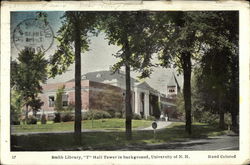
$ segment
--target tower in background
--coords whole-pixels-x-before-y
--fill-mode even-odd
[[[168,98],[176,98],[177,94],[180,92],[180,86],[178,82],[174,73],[173,73],[170,79],[167,84],[167,90],[166,94]]]

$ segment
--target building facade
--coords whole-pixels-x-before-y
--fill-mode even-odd
[[[81,83],[82,105],[82,112],[92,110],[112,110],[124,113],[125,109],[125,74],[121,72],[117,72],[113,73],[110,71],[98,71],[96,72],[91,72],[83,75]],[[174,109],[175,105],[174,100],[169,97],[175,96],[168,93],[169,99],[163,94],[153,88],[146,82],[140,82],[133,78],[131,78],[131,96],[132,109],[133,113],[139,114],[142,118],[148,118],[148,116],[154,116],[158,119],[162,113],[166,113],[168,109]],[[48,114],[52,114],[55,112],[55,108],[56,94],[58,89],[64,86],[64,93],[62,96],[62,104],[65,108],[70,105],[74,105],[75,95],[75,83],[73,79],[67,82],[48,84],[43,85],[43,94],[39,95],[44,104],[41,108],[40,113]],[[175,88],[173,83],[172,83],[167,90]],[[174,82],[177,83],[175,89],[179,88],[178,87],[178,81]]]

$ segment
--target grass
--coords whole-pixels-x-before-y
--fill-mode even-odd
[[[46,124],[37,123],[39,124],[33,125],[12,125],[12,133],[31,132],[52,132],[57,131],[55,132],[64,131],[73,131],[74,129],[74,122],[68,122],[56,123],[50,122]],[[92,125],[92,120],[83,120],[82,123],[82,128],[85,129],[104,130],[102,129],[111,130],[120,130],[120,131],[124,130],[125,126],[125,120],[123,119],[101,119],[97,120],[93,120],[93,124]],[[132,126],[133,128],[144,127],[148,127],[151,125],[152,121],[144,120],[133,120],[132,122]]]
[[[193,131],[192,135],[188,135],[185,131],[185,127],[184,123],[173,123],[167,129],[157,131],[155,139],[152,131],[133,131],[133,140],[129,141],[126,140],[124,132],[119,131],[111,132],[88,132],[82,133],[82,145],[80,146],[75,145],[73,141],[74,137],[72,133],[49,134],[29,135],[22,135],[20,136],[12,135],[11,140],[12,150],[26,150],[31,151],[68,150],[86,150],[113,150],[118,148],[122,148],[129,145],[142,145],[149,144],[166,143],[174,141],[179,141],[188,140],[192,138],[206,138],[212,136],[221,135],[226,133],[226,131],[223,131],[213,126],[198,123],[194,123],[192,127]]]
[[[174,123],[169,126],[167,130],[166,128],[163,132],[157,133],[157,137],[156,140],[151,138],[147,139],[146,142],[149,143],[161,143],[171,141],[181,141],[189,139],[193,139],[206,138],[213,136],[217,136],[222,135],[226,133],[226,131],[222,130],[221,130],[217,127],[202,123],[193,123],[192,128],[192,133],[190,136],[189,134],[185,132],[185,125],[186,124],[178,122],[180,123]]]

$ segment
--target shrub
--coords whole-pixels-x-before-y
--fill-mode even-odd
[[[84,112],[83,114],[82,112],[82,120],[88,120],[88,112]]]
[[[142,119],[140,115],[135,113],[132,114],[132,119],[137,120],[141,120]]]
[[[44,113],[41,118],[41,124],[46,124],[47,121],[46,116]]]
[[[95,119],[110,118],[111,118],[111,116],[108,112],[99,110],[91,110],[89,111],[84,113],[82,117],[84,121],[85,120],[91,120],[92,118]]]
[[[21,111],[23,104],[23,100],[22,96],[19,92],[15,90],[11,90],[10,110],[10,115],[11,113],[10,120],[12,125],[20,125],[21,117],[21,113],[22,109]]]
[[[72,104],[72,103],[68,103],[70,104],[65,108],[64,109],[65,111],[70,112],[74,111],[75,109],[75,105]]]
[[[20,119],[19,118],[15,116],[11,116],[10,121],[11,119],[11,125],[20,125]]]
[[[16,120],[14,121],[12,121],[11,124],[14,125],[20,125],[20,121]]]
[[[112,109],[106,111],[111,115],[112,118],[116,117],[115,116],[116,111]]]
[[[59,113],[55,113],[54,123],[58,123],[61,122],[61,114]]]
[[[111,118],[111,116],[108,112],[104,111],[95,111],[93,112],[94,116],[93,115],[94,119],[98,119],[107,118]]]
[[[112,118],[112,116],[107,112],[103,111],[104,113],[103,114],[103,118]]]
[[[203,111],[202,118],[200,120],[202,121],[200,122],[207,123],[213,125],[218,125],[219,121],[219,117],[218,114],[214,114],[210,112],[205,111],[204,113]]]
[[[155,119],[155,117],[153,116],[149,116],[148,115],[147,120],[154,121]]]
[[[33,116],[29,117],[27,120],[27,124],[37,124],[37,118],[36,118]]]
[[[26,124],[26,119],[24,118],[22,118],[21,121],[22,124]]]
[[[10,122],[11,120],[11,125],[20,125],[20,117],[19,113],[18,115],[14,113],[11,111],[11,115]]]
[[[74,121],[74,117],[71,113],[67,113],[62,116],[62,120],[63,122]]]
[[[55,115],[54,113],[50,114],[47,114],[47,120],[50,121],[54,121]]]
[[[113,117],[118,118],[122,118],[122,113],[120,112],[115,112],[115,116]]]

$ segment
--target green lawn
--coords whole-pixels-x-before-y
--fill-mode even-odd
[[[104,132],[86,132],[82,133],[82,145],[78,146],[74,144],[74,138],[73,133],[47,134],[21,135],[17,136],[12,134],[11,138],[12,150],[17,150],[40,151],[45,151],[54,150],[52,151],[61,150],[114,150],[114,148],[121,148],[127,145],[142,145],[156,143],[166,143],[174,141],[178,141],[187,140],[191,138],[206,138],[210,136],[213,136],[225,134],[227,132],[218,129],[216,127],[204,124],[196,123],[193,124],[193,131],[192,135],[188,135],[185,131],[185,124],[180,122],[171,124],[168,128],[157,132],[155,140],[154,138],[153,131],[133,131],[133,140],[129,141],[126,140],[124,131]]]
[[[41,124],[39,123],[35,125],[12,125],[12,133],[29,132],[40,132],[67,131],[73,131],[74,129],[74,122],[66,122],[56,123],[50,122],[46,124]],[[125,119],[101,119],[97,120],[92,120],[83,120],[82,123],[82,128],[85,129],[104,130],[102,129],[109,130],[124,130],[125,126]],[[144,120],[133,120],[132,122],[132,126],[133,128],[144,127],[148,127],[151,125],[152,121]]]

